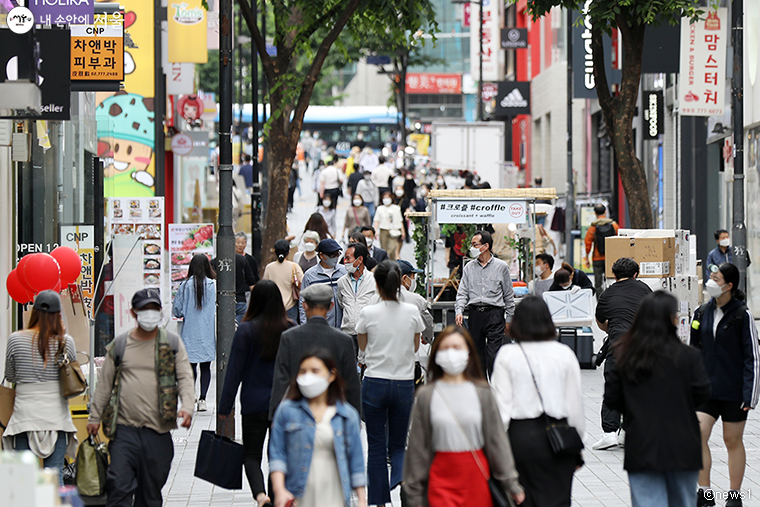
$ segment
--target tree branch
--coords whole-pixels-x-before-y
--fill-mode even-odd
[[[257,20],[250,5],[247,0],[237,0],[240,7],[241,13],[251,34],[254,43],[261,60],[263,70],[271,84],[275,80],[275,75],[273,61],[266,51],[266,43],[259,30]]]
[[[616,16],[616,20],[621,31],[621,37],[624,50],[625,59],[622,66],[621,97],[624,102],[622,108],[621,113],[632,118],[635,111],[635,104],[637,100],[641,71],[643,43],[645,33],[646,25],[639,25],[629,26],[623,14]]]
[[[592,30],[591,46],[593,58],[593,68],[595,80],[595,87],[600,105],[605,115],[607,126],[611,134],[614,127],[611,123],[612,114],[615,107],[615,99],[611,96],[608,82],[606,74],[604,49],[603,42],[603,32],[594,24]]]

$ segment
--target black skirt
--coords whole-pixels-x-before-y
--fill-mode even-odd
[[[511,421],[508,433],[519,477],[519,481],[526,493],[526,500],[520,507],[565,507],[571,505],[571,492],[573,475],[578,462],[577,457],[557,455],[552,451],[546,432],[546,421],[542,416],[535,419]]]

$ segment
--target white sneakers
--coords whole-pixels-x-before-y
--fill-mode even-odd
[[[197,411],[199,412],[203,412],[207,411],[207,405],[206,400],[198,400],[197,405]]]
[[[619,446],[618,438],[618,434],[615,432],[610,432],[608,433],[604,433],[601,439],[595,443],[592,447],[593,450],[604,450]]]

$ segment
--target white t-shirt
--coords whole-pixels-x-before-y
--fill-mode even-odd
[[[389,206],[382,205],[378,207],[375,212],[375,220],[378,224],[378,229],[393,230],[400,231],[403,226],[403,218],[401,215],[400,206],[393,204]]]
[[[398,303],[390,301],[384,301],[364,308],[360,311],[356,327],[357,334],[367,334],[368,342],[366,349],[366,377],[394,380],[413,380],[415,356],[414,347],[414,335],[424,330],[424,323],[416,306],[408,303]]]
[[[338,188],[342,185],[343,177],[342,179],[343,174],[341,170],[336,167],[332,165],[321,170],[319,178],[320,183],[324,183],[324,189],[333,189]]]

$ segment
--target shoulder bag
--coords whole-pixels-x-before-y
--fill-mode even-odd
[[[528,359],[527,355],[523,349],[522,344],[518,343],[527,363],[530,373],[540,401],[546,425],[546,432],[552,449],[555,454],[562,455],[578,455],[584,447],[583,442],[577,430],[568,424],[566,419],[558,420],[549,417],[546,413],[539,388]]]
[[[66,344],[67,340],[65,336],[61,342],[58,355],[60,359],[59,368],[59,375],[61,396],[68,399],[81,395],[87,390],[87,383],[78,361],[69,359],[66,349]]]
[[[297,303],[300,299],[301,283],[297,275],[296,265],[293,261],[291,264],[291,274],[292,278],[291,282],[292,296],[293,300]]]
[[[494,507],[514,507],[515,505],[510,495],[504,492],[500,484],[494,479],[487,474],[477,454],[474,450],[474,445],[473,445],[455,413],[451,407],[443,392],[436,388],[441,397],[465,438],[470,446],[470,451],[478,467],[485,478],[486,478],[491,495]]]

